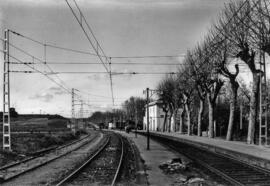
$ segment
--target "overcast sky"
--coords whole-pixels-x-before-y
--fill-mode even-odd
[[[224,5],[228,0],[76,0],[107,56],[181,55],[194,46],[202,39]],[[40,41],[55,45],[82,51],[94,52],[82,31],[64,0],[0,0],[0,18],[1,38],[4,38],[4,29],[7,28]],[[54,83],[41,74],[33,74],[11,73],[11,106],[15,106],[19,113],[40,113],[38,112],[55,113],[70,116],[71,104],[71,96]],[[64,81],[66,87],[78,89],[85,100],[91,104],[92,108],[83,107],[90,111],[112,108],[110,86],[107,74],[59,74],[57,78],[54,74],[48,76],[60,82],[59,78]],[[116,106],[120,104],[131,96],[143,96],[143,91],[146,87],[155,88],[158,81],[165,75],[119,75],[113,77],[113,88]],[[172,72],[177,71],[177,66],[129,65],[114,65],[114,63],[181,63],[181,57],[170,57],[172,58],[148,59],[112,59],[112,72]],[[81,62],[98,63],[99,61],[97,57],[50,48],[46,48],[46,62]],[[44,60],[44,47],[21,37],[11,35],[10,42],[20,48],[43,60]],[[49,64],[53,71],[75,71],[106,72],[102,64],[90,65],[65,65]],[[22,61],[32,61],[32,58],[11,47],[10,54]],[[12,65],[10,70],[32,70],[21,65]],[[40,70],[48,72],[48,68],[43,65],[33,65]],[[2,65],[3,55],[0,59]],[[79,110],[79,105],[75,108]]]

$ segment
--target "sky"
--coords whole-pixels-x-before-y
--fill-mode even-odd
[[[112,58],[111,72],[176,72],[179,65],[146,65],[116,64],[120,63],[160,63],[181,64],[183,54],[201,41],[225,4],[228,0],[76,0],[92,30],[107,56],[113,57],[120,56],[178,56],[180,57],[126,59]],[[94,51],[68,6],[64,0],[0,0],[0,38],[4,38],[4,29],[10,29],[23,35],[47,44],[94,53]],[[87,115],[98,110],[102,111],[118,107],[131,96],[138,96],[143,97],[143,90],[147,88],[155,89],[158,83],[165,75],[161,74],[127,75],[113,75],[113,89],[115,100],[115,106],[112,105],[109,76],[105,73],[65,74],[48,74],[51,80],[52,79],[68,89],[75,88],[78,95],[89,105],[83,107]],[[71,95],[45,76],[39,73],[12,73],[10,75],[10,84],[11,106],[16,108],[19,113],[40,113],[59,114],[69,117],[71,113]],[[33,62],[35,56],[34,63],[38,63],[38,59],[48,62],[49,67],[55,72],[106,72],[98,57],[54,48],[46,47],[46,56],[44,50],[44,46],[14,34],[10,34],[10,43],[32,55],[28,56],[15,48],[10,46],[10,55],[23,62]],[[18,64],[11,64],[10,69],[14,71],[31,71],[31,68]],[[33,67],[43,72],[49,72],[48,67],[43,64],[29,64]],[[95,64],[54,64],[63,62],[78,63],[97,63]],[[3,57],[1,53],[0,61],[3,65]],[[76,105],[76,111],[80,110],[80,105]],[[9,61],[18,62],[14,58]],[[2,75],[0,81],[3,82]]]

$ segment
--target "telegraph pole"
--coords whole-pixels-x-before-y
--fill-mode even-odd
[[[9,65],[9,31],[7,28],[4,33],[4,65],[3,84],[3,150],[7,150],[11,151],[11,146],[10,127],[10,84]]]
[[[82,125],[84,126],[84,120],[83,122],[84,113],[83,106],[83,102],[81,99],[81,105],[80,112],[81,112],[80,116]],[[84,127],[83,126],[83,128],[84,128]]]
[[[149,88],[146,89],[147,103],[147,150],[151,149],[150,148],[150,140],[149,125]]]
[[[137,138],[137,128],[138,122],[137,109],[137,105],[135,100],[135,138]]]
[[[76,132],[75,125],[75,107],[74,100],[75,102],[74,97],[74,88],[72,88],[72,95],[71,93],[72,101],[71,116],[71,130],[75,133]]]
[[[259,94],[260,96],[259,100],[260,105],[259,120],[260,124],[259,137],[259,145],[263,145],[267,146],[267,140],[268,136],[267,131],[268,127],[267,126],[267,104],[268,100],[267,87],[266,73],[265,58],[265,54],[261,51],[261,57],[260,69],[261,69],[263,73],[260,73],[260,79],[261,77],[260,84],[260,90]]]
[[[80,111],[81,113],[80,116],[82,120],[84,115],[83,112],[84,112],[83,107],[83,101],[81,99],[81,106]]]

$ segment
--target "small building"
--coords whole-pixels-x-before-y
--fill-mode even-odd
[[[108,127],[108,129],[115,129],[116,128],[116,124],[113,122],[109,122]]]
[[[152,131],[161,131],[163,130],[163,126],[165,117],[165,112],[164,112],[162,107],[163,105],[162,101],[158,100],[159,101],[156,101],[149,103],[149,130]],[[146,130],[147,128],[147,109],[145,111],[145,115],[143,125],[143,129]],[[145,106],[147,107],[147,105]]]
[[[164,127],[167,128],[164,125],[165,116],[166,114],[163,109],[163,102],[160,100],[159,100],[149,103],[149,130],[152,131],[163,131]],[[179,113],[176,117],[176,119],[175,121],[172,115],[170,129],[172,131],[177,131],[179,127],[177,124],[175,127],[174,121],[179,124]],[[145,110],[145,114],[143,122],[143,129],[146,130],[147,130],[147,109]],[[167,113],[166,124],[168,127],[170,112]],[[145,106],[147,107],[147,105]]]

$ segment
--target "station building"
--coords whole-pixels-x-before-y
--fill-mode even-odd
[[[166,114],[163,109],[163,103],[161,100],[157,100],[148,104],[149,110],[149,130],[152,131],[163,131],[164,126],[165,114]],[[143,129],[146,130],[147,130],[147,110],[146,108],[145,110],[145,115],[143,121]],[[174,119],[172,116],[171,121],[171,131],[174,131],[175,129]],[[168,125],[169,120],[170,112],[167,113],[166,124]],[[177,118],[176,121],[179,121],[179,119],[176,115]],[[147,104],[146,107],[147,108]]]

